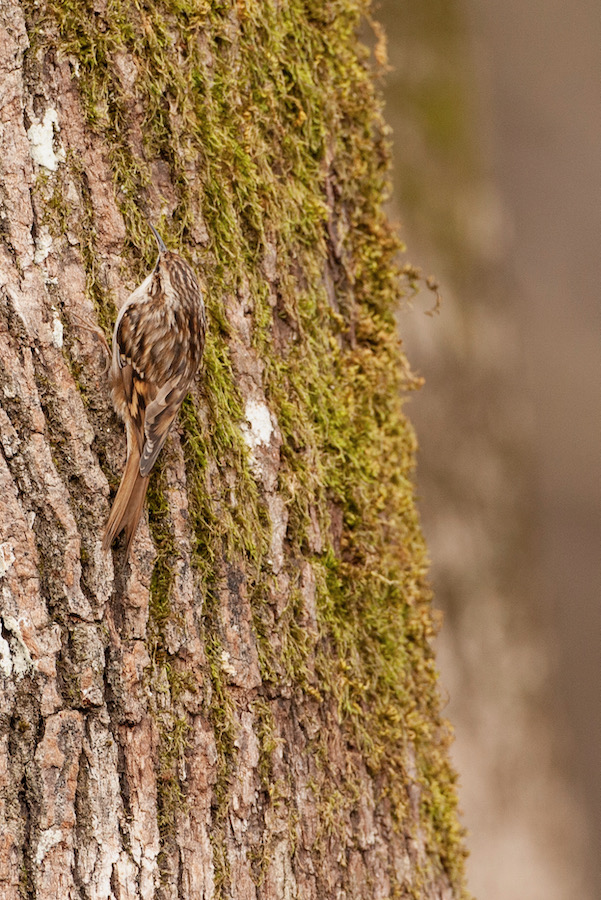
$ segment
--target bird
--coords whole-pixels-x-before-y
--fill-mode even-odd
[[[178,254],[168,249],[154,227],[150,225],[158,246],[158,259],[152,272],[129,297],[119,312],[114,328],[111,365],[109,377],[114,408],[126,425],[127,455],[123,475],[105,528],[102,547],[107,552],[116,536],[125,531],[127,561],[143,508],[150,473],[200,365],[204,348],[207,326],[205,306],[198,280],[189,264]]]

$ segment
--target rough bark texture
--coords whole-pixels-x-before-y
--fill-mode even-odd
[[[462,840],[433,663],[425,554],[412,494],[414,439],[401,410],[401,391],[413,385],[394,332],[399,278],[392,261],[397,248],[380,210],[387,169],[385,134],[367,54],[355,38],[365,7],[356,0],[219,3],[200,0],[55,0],[38,4],[2,0],[0,30],[0,472],[3,512],[0,522],[0,891],[4,900],[193,898],[456,897],[462,893]],[[124,431],[111,410],[103,343],[89,326],[97,321],[108,334],[117,309],[152,264],[154,252],[147,218],[159,225],[168,243],[186,255],[204,280],[211,326],[204,367],[151,481],[147,519],[138,532],[129,564],[101,553],[100,536],[124,461]]]

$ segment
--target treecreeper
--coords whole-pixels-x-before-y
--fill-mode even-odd
[[[130,296],[120,311],[114,327],[110,379],[114,408],[125,423],[127,440],[127,457],[124,472],[104,531],[103,550],[108,550],[116,537],[125,530],[127,560],[143,507],[150,473],[199,367],[204,349],[207,321],[201,289],[193,270],[183,258],[168,248],[151,224],[160,253],[153,271]]]

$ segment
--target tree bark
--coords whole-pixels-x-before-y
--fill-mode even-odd
[[[424,548],[413,497],[414,436],[402,412],[402,394],[415,385],[398,345],[394,315],[402,283],[393,260],[399,248],[381,210],[388,165],[386,134],[368,54],[355,35],[368,8],[361,2],[170,0],[2,0],[0,27],[0,472],[3,512],[0,522],[0,892],[3,898],[153,899],[461,897],[463,844],[430,643],[433,632]],[[106,349],[95,328],[109,336],[117,310],[155,262],[149,220],[203,279],[210,323],[204,365],[152,477],[147,510],[126,565],[119,545],[110,557],[101,552],[102,531],[124,462],[125,436],[110,404]]]

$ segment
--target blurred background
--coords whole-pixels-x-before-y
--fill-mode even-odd
[[[454,759],[460,775],[460,801],[469,835],[468,887],[479,900],[593,900],[601,895],[601,698],[600,472],[601,424],[598,258],[601,221],[600,119],[598,87],[601,17],[597,0],[383,0],[375,11],[387,34],[390,70],[385,79],[386,112],[394,140],[393,216],[408,247],[407,259],[438,279],[444,299],[439,314],[431,315],[433,296],[425,289],[399,313],[400,330],[412,366],[427,382],[407,406],[419,438],[418,487],[423,523],[431,554],[436,603],[445,613],[437,650],[448,716],[455,727]]]

